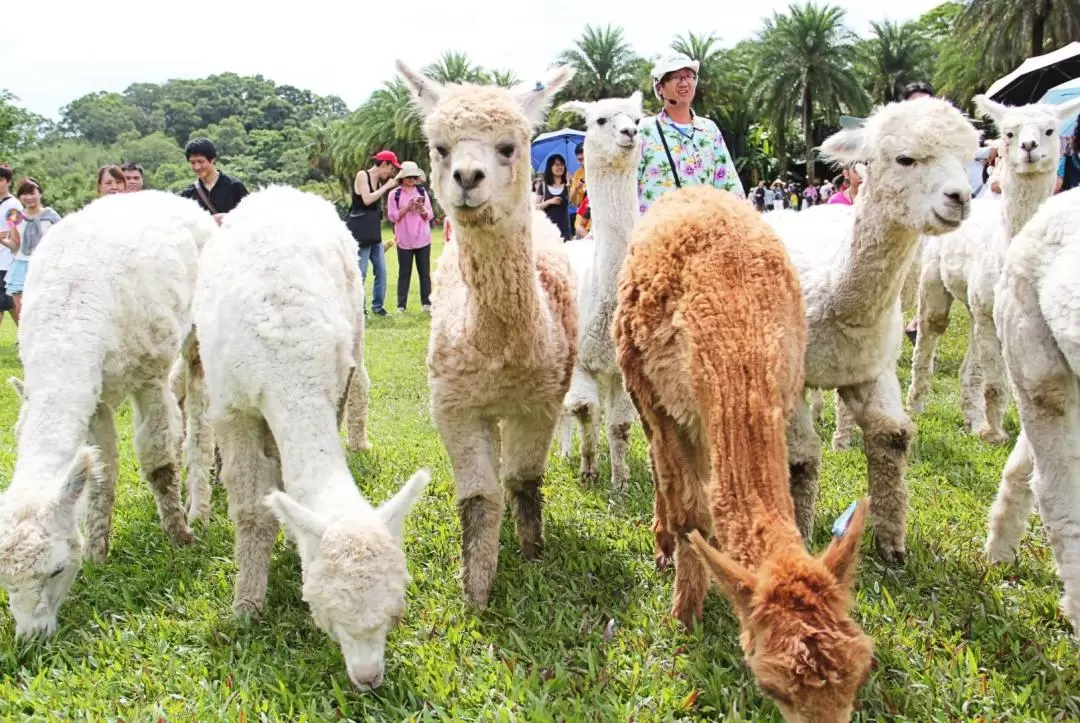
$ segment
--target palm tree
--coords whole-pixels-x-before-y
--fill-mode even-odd
[[[678,36],[670,47],[675,51],[683,53],[699,63],[696,103],[703,109],[715,107],[718,101],[716,94],[720,89],[716,86],[724,80],[720,76],[723,71],[724,52],[719,46],[720,39],[713,34],[701,37],[690,31],[686,36]]]
[[[438,61],[427,66],[422,70],[423,74],[440,83],[461,83],[465,82],[478,83],[486,83],[488,75],[480,66],[473,64],[465,53],[449,50],[444,52]]]
[[[963,38],[978,39],[978,47],[985,49],[980,67],[987,61],[1009,59],[1008,66],[1013,67],[1027,55],[1040,55],[1047,51],[1047,39],[1052,47],[1060,46],[1080,37],[1080,3],[1075,0],[969,0],[958,20],[957,30]],[[1028,41],[1026,51],[1023,47],[1024,39]]]
[[[393,150],[400,158],[413,160],[426,169],[428,158],[419,115],[412,103],[408,89],[398,77],[373,93],[369,99],[350,116],[337,124],[332,135],[330,154],[333,165],[349,184],[354,174],[368,163],[371,154],[383,149]]]
[[[488,79],[490,83],[502,87],[509,88],[519,83],[520,79],[516,72],[512,70],[506,70],[494,69],[488,73]]]
[[[812,1],[800,6],[789,5],[789,15],[773,14],[760,34],[761,51],[751,85],[759,90],[758,99],[774,122],[786,117],[797,108],[801,109],[808,183],[815,181],[813,155],[813,123],[815,111],[829,123],[835,125],[842,110],[858,114],[868,112],[869,100],[853,71],[856,59],[854,35],[843,26],[845,11],[835,6],[818,6]]]
[[[916,80],[928,80],[933,77],[930,68],[934,55],[930,41],[915,22],[898,23],[887,21],[871,23],[873,36],[859,44],[860,63],[872,97],[876,102],[887,103],[897,100],[904,86]]]
[[[607,26],[601,29],[586,25],[581,37],[574,42],[574,47],[560,53],[554,65],[571,65],[576,71],[574,78],[561,95],[585,101],[593,101],[608,97],[628,95],[634,91],[641,60],[625,39],[623,29]]]

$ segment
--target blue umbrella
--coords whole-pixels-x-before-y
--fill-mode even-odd
[[[568,128],[562,129],[538,135],[532,142],[531,151],[531,162],[534,172],[542,172],[546,166],[548,158],[555,153],[562,156],[566,163],[566,173],[568,180],[580,166],[576,158],[575,149],[578,144],[584,141],[585,132]],[[572,214],[577,210],[572,206],[568,211]]]
[[[1040,99],[1039,103],[1060,104],[1080,96],[1080,77],[1061,84],[1051,89]],[[1059,134],[1063,137],[1071,136],[1074,132],[1076,128],[1076,117],[1073,117],[1064,123],[1059,130]]]

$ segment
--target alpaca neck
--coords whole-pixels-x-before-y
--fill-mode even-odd
[[[1055,182],[1057,165],[1055,161],[1053,172],[1036,174],[1017,174],[1009,164],[1005,163],[999,179],[1002,191],[1002,212],[1005,232],[1010,240],[1016,236],[1024,225],[1030,220],[1043,202],[1052,195]]]
[[[586,166],[586,176],[595,242],[593,271],[594,281],[590,308],[586,310],[586,323],[582,325],[584,333],[610,342],[609,326],[615,310],[618,275],[628,248],[630,236],[639,215],[637,191],[637,166],[629,156],[624,165],[595,163]]]
[[[525,206],[524,213],[501,223],[484,226],[454,226],[462,279],[469,292],[473,331],[472,343],[482,350],[503,355],[529,352],[533,348],[540,315],[540,304],[532,245],[531,228],[532,219]]]
[[[916,254],[919,236],[914,229],[892,222],[877,212],[883,204],[892,202],[884,198],[876,198],[868,181],[860,190],[860,202],[856,204],[855,215],[848,253],[840,256],[843,269],[833,288],[831,308],[835,319],[849,326],[874,326],[896,306],[908,269]]]

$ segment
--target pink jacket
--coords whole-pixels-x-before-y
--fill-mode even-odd
[[[431,234],[430,221],[433,215],[429,194],[425,193],[423,200],[423,213],[408,209],[410,202],[420,194],[415,187],[412,189],[402,186],[391,191],[387,203],[387,214],[389,221],[395,225],[395,238],[398,248],[408,250],[421,248],[431,243]]]

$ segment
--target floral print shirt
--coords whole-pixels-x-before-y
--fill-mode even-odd
[[[638,177],[638,192],[640,212],[644,213],[662,194],[676,188],[666,153],[657,130],[657,118],[677,167],[680,181],[684,185],[712,185],[745,198],[745,192],[720,130],[712,120],[694,114],[691,126],[677,125],[663,109],[658,116],[645,117],[638,123],[642,146]]]

